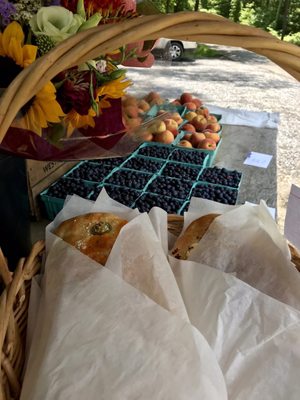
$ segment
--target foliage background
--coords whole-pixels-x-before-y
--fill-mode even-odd
[[[217,14],[233,20],[239,23],[250,25],[264,29],[281,39],[295,44],[300,45],[300,0],[152,0],[153,2],[161,12],[174,12],[191,10],[198,11],[204,11]]]

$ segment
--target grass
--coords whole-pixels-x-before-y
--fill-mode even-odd
[[[223,54],[222,53],[209,47],[209,46],[202,44],[198,44],[197,50],[196,48],[193,53],[193,54],[195,58],[208,58],[219,57]]]

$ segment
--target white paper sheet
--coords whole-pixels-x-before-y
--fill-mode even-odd
[[[273,157],[272,155],[250,151],[252,152],[249,152],[244,162],[245,165],[253,166],[266,169],[269,165]]]
[[[267,209],[263,201],[258,207],[247,204],[231,209],[214,220],[209,229],[196,247],[190,253],[189,260],[205,264],[226,272],[235,273],[237,277],[264,293],[300,310],[300,275],[290,260],[290,254],[287,242],[280,233],[276,224]],[[185,213],[185,219],[190,222],[199,216],[195,213]],[[205,213],[209,210],[211,203],[203,200],[201,204],[206,204]],[[213,213],[217,206],[212,209]]]
[[[225,383],[214,354],[201,334],[187,322],[165,310],[106,268],[102,268],[95,262],[61,240],[57,240],[48,252],[41,304],[36,329],[22,391],[21,400],[126,400],[140,399],[147,400],[191,400],[195,399],[220,400],[227,399]]]
[[[291,188],[287,206],[285,222],[284,227],[284,232],[286,237],[296,248],[300,249],[300,188],[295,185],[292,185]]]
[[[298,400],[300,391],[299,371],[300,367],[300,313],[294,309],[265,295],[231,275],[210,267],[190,261],[180,261],[170,257],[170,261],[179,286],[192,324],[203,333],[216,355],[223,372],[226,381],[229,400]]]
[[[246,126],[251,126],[261,128],[277,128],[280,121],[279,113],[260,112],[241,109],[233,109],[221,107],[215,105],[205,104],[209,109],[211,113],[220,114],[222,115],[221,124],[237,125]]]

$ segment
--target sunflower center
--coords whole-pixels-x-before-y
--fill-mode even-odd
[[[7,88],[9,85],[17,75],[21,72],[23,68],[16,64],[15,61],[8,57],[6,57],[0,56],[0,72],[1,70],[0,79],[0,87],[3,88]]]

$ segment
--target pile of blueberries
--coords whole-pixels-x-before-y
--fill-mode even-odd
[[[213,167],[211,168],[206,168],[201,175],[199,179],[206,182],[227,186],[235,188],[238,188],[239,185],[241,180],[242,174],[239,172],[235,170],[231,171],[224,168]]]
[[[77,179],[62,178],[49,188],[47,192],[47,196],[63,199],[65,199],[67,195],[75,194],[84,198],[87,198],[90,193],[94,190],[94,186],[89,186],[85,184],[81,181]]]
[[[111,158],[91,160],[93,162],[98,163],[102,165],[105,165],[106,167],[110,167],[110,169],[112,169],[116,167],[121,165],[127,158],[128,157],[114,157],[116,158]]]
[[[162,171],[162,175],[181,179],[196,180],[199,174],[200,170],[199,168],[195,168],[191,167],[178,163],[171,163],[171,162],[166,165]]]
[[[136,171],[127,170],[123,169],[125,170],[120,169],[112,174],[105,182],[106,183],[110,183],[110,184],[122,186],[135,189],[141,190],[145,187],[149,180],[152,176],[152,174],[144,173],[140,173]]]
[[[67,175],[69,179],[70,178],[73,178],[86,180],[94,182],[100,182],[110,173],[112,169],[110,166],[102,165],[98,165],[93,163],[87,162],[80,164],[79,167],[75,168],[71,173]]]
[[[169,156],[173,151],[174,150],[170,147],[164,146],[144,146],[146,147],[141,147],[138,151],[138,155],[142,155],[144,156],[162,159],[167,159]]]
[[[221,203],[231,205],[235,205],[237,200],[238,192],[236,189],[233,189],[216,185],[204,184],[199,183],[193,190],[191,196],[194,197],[198,197],[206,199],[215,201]]]
[[[136,190],[112,185],[104,185],[105,190],[106,190],[109,196],[113,199],[129,207],[131,207],[136,199],[140,196],[141,192]],[[103,186],[101,186],[96,189],[90,197],[91,200],[96,200],[99,194],[103,187]]]
[[[170,156],[170,160],[187,163],[192,164],[200,165],[200,166],[204,165],[205,161],[208,157],[207,153],[197,151],[180,149],[176,149]]]
[[[176,199],[185,199],[188,197],[194,181],[166,177],[164,176],[158,176],[151,182],[147,188],[147,191],[165,196],[168,196]]]
[[[135,205],[139,210],[141,212],[149,212],[152,207],[159,207],[166,211],[166,212],[171,214],[178,213],[182,206],[183,206],[184,202],[176,199],[173,199],[169,197],[160,196],[150,193],[145,193],[136,201]]]
[[[157,160],[153,160],[141,157],[132,157],[121,167],[126,168],[137,170],[144,172],[149,172],[153,173],[158,172],[161,168],[164,162],[162,161]]]

